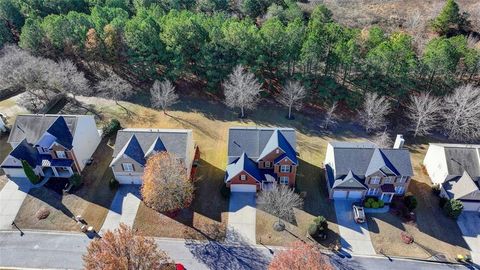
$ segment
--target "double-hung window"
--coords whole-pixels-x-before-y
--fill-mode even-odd
[[[283,173],[289,173],[290,171],[290,166],[288,165],[281,165],[280,172]]]
[[[378,191],[378,189],[376,188],[369,188],[367,192],[367,195],[377,195]]]
[[[397,183],[405,183],[407,179],[407,177],[405,176],[401,176],[401,177],[397,179]]]
[[[395,187],[395,193],[398,194],[403,194],[405,191],[405,187],[403,186],[399,186]]]
[[[283,176],[282,175],[279,179],[280,184],[286,185],[289,184],[289,177]]]
[[[387,177],[385,177],[384,182],[384,184],[389,184],[393,183],[394,179],[393,181],[394,177],[390,176]]]
[[[372,177],[371,176],[370,183],[371,184],[379,184],[380,182],[380,177],[376,176]]]
[[[66,153],[63,151],[55,151],[57,158],[65,159],[66,157]]]
[[[240,180],[245,181],[246,179],[246,175],[242,174],[240,177]]]
[[[264,164],[265,168],[270,168],[271,164],[271,162],[269,161],[265,161]]]
[[[134,171],[133,164],[131,163],[123,163],[122,166],[124,171],[127,172],[132,172]]]

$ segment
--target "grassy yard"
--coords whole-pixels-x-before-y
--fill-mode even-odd
[[[105,219],[115,192],[109,189],[108,181],[113,176],[109,166],[113,150],[105,141],[101,142],[93,156],[95,162],[91,165],[86,167],[82,173],[83,185],[80,189],[73,194],[64,195],[62,196],[45,187],[32,189],[22,205],[15,219],[16,224],[21,228],[51,230],[58,230],[75,231],[79,229],[72,217],[78,215],[82,215],[87,222],[96,229],[100,229]],[[39,220],[35,217],[35,213],[41,208],[45,208],[50,211],[50,215],[45,220]]]
[[[373,215],[369,216],[368,221],[372,242],[377,253],[384,253],[390,255],[414,257],[426,259],[436,255],[445,256],[447,260],[454,260],[457,254],[469,254],[468,245],[463,241],[462,234],[455,221],[446,217],[438,205],[438,199],[431,191],[431,181],[421,165],[427,149],[429,145],[423,144],[415,145],[410,148],[412,163],[415,175],[409,187],[409,191],[415,195],[418,201],[418,206],[415,211],[416,215],[416,223],[408,223],[404,222],[398,217],[391,214]],[[414,243],[410,245],[404,244],[400,237],[401,231],[406,231],[414,237]]]

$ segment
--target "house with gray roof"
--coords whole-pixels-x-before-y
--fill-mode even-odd
[[[122,184],[141,184],[145,166],[150,156],[160,152],[165,152],[174,154],[184,165],[188,175],[191,175],[196,152],[196,148],[194,143],[192,130],[180,129],[148,129],[129,128],[118,131],[113,154],[113,159],[110,165],[116,179]]]
[[[324,162],[325,168],[325,175],[330,199],[345,199],[360,200],[366,197],[376,197],[382,200],[386,203],[390,203],[394,196],[403,196],[407,190],[410,180],[413,175],[413,169],[411,163],[409,151],[403,147],[403,137],[397,137],[397,141],[394,148],[380,148],[376,144],[369,142],[330,142],[327,147],[326,157]]]
[[[25,171],[22,165],[22,161],[26,162],[34,171],[39,176],[69,178],[75,173],[81,174],[81,172],[89,161],[101,140],[101,134],[97,127],[93,116],[89,115],[60,115],[38,114],[27,114],[17,116],[11,130],[9,137],[7,141],[13,149],[0,166],[9,177],[26,178]]]
[[[451,199],[456,199],[462,201],[464,207],[464,211],[480,211],[480,145],[470,144],[454,144],[430,143],[427,153],[423,162],[426,170],[429,175],[432,182],[441,186],[441,196]]]
[[[298,163],[297,153],[295,149],[296,145],[296,137],[295,130],[290,128],[239,127],[233,127],[229,129],[228,142],[228,162],[224,181],[232,192],[254,192],[272,188],[278,184],[288,185],[291,187],[295,186],[296,174]]]

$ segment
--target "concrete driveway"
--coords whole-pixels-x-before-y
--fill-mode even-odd
[[[338,226],[339,226],[339,231],[341,238],[341,244],[343,249],[351,253],[366,255],[372,255],[376,254],[371,241],[367,223],[359,224],[355,223],[353,219],[352,205],[353,201],[345,200],[335,200],[334,203]]]
[[[472,259],[476,264],[480,264],[480,214],[476,212],[470,212],[466,211],[461,214],[457,221],[457,223],[461,230],[465,241],[471,249]]]
[[[232,192],[230,196],[228,221],[227,232],[227,240],[234,242],[247,242],[251,244],[256,244],[256,205],[255,192]]]
[[[104,223],[100,231],[103,232],[107,230],[112,230],[117,229],[120,223],[124,223],[129,226],[133,226],[134,221],[140,204],[140,185],[121,185],[118,190],[113,200],[106,218]]]
[[[11,229],[12,224],[31,187],[29,180],[25,179],[12,179],[8,181],[0,192],[0,230],[6,230]]]

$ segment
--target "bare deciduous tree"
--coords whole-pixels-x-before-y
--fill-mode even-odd
[[[283,230],[285,226],[281,219],[286,220],[290,222],[294,220],[294,213],[293,208],[301,208],[303,205],[303,201],[299,195],[292,189],[285,185],[281,185],[271,190],[261,192],[258,198],[258,203],[261,209],[277,217],[278,217],[278,221],[273,225],[276,230]]]
[[[121,105],[118,102],[127,98],[133,95],[133,89],[130,83],[126,81],[113,72],[108,72],[110,73],[108,77],[101,81],[96,85],[96,89],[98,93],[104,97],[114,100],[117,105]]]
[[[228,78],[223,84],[226,105],[231,108],[237,108],[237,107],[241,109],[241,117],[244,118],[244,109],[253,109],[259,101],[261,86],[258,82],[253,73],[247,71],[240,65],[235,67],[233,71]]]
[[[175,266],[173,262],[164,251],[159,250],[153,238],[148,238],[136,233],[129,227],[122,222],[117,230],[113,231],[108,230],[101,238],[97,238],[89,243],[87,248],[87,252],[83,257],[84,265],[85,269],[90,270],[119,269],[119,270],[142,269],[174,270]]]
[[[464,86],[461,86],[455,89],[453,93],[445,97],[445,111],[443,114],[445,118],[445,125],[444,123],[445,132],[449,138],[471,141],[480,138],[480,88],[469,85]]]
[[[91,87],[89,87],[89,83],[82,72],[78,71],[77,67],[72,61],[68,60],[63,60],[58,63],[58,71],[57,75],[59,79],[59,83],[62,85],[63,91],[72,95],[75,100],[77,95],[88,96],[92,94],[93,92]]]
[[[283,250],[277,253],[276,253],[269,266],[268,270],[285,270],[304,269],[327,270],[332,270],[334,269],[329,260],[314,243],[305,243],[300,241],[296,241],[291,243],[286,250]]]
[[[169,212],[184,208],[189,206],[193,199],[194,186],[190,180],[186,170],[182,163],[173,153],[161,152],[153,155],[148,159],[144,170],[143,183],[141,188],[141,192],[144,199],[145,204],[157,211],[164,212]]]
[[[376,93],[369,92],[365,94],[362,110],[359,112],[361,121],[367,132],[375,131],[387,125],[386,118],[391,109],[391,105],[385,96],[380,96]]]
[[[306,90],[299,82],[295,81],[289,81],[283,88],[278,96],[277,101],[283,105],[288,107],[288,119],[291,119],[291,115],[292,107],[298,110],[303,106],[302,102],[306,95]]]
[[[390,148],[393,146],[393,142],[387,130],[383,130],[385,131],[378,133],[373,137],[372,142],[379,146],[381,148]]]
[[[322,125],[324,129],[327,129],[335,125],[337,121],[336,109],[338,105],[338,103],[336,100],[328,109],[326,113],[325,118]]]
[[[154,108],[161,108],[165,114],[166,113],[166,109],[172,105],[178,102],[178,96],[175,92],[175,88],[171,82],[167,80],[160,82],[156,80],[150,90],[151,96],[151,102]]]
[[[441,101],[438,97],[433,96],[429,93],[422,93],[419,95],[415,95],[411,96],[410,101],[407,106],[407,116],[411,122],[410,130],[414,133],[414,138],[418,135],[423,136],[430,134],[431,130],[436,126],[440,116],[440,112],[442,109],[441,105]]]

